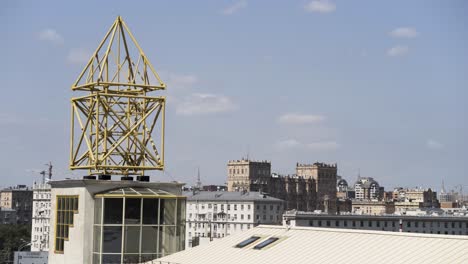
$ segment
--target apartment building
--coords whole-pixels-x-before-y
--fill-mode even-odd
[[[198,192],[196,191],[183,193],[187,196],[186,217],[186,248],[192,247],[239,232],[250,229],[259,224],[276,224],[281,225],[284,208],[284,201],[258,192],[249,192],[245,191],[239,192]]]

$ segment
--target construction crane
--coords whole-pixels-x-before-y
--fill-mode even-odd
[[[46,181],[46,174],[48,174],[48,181],[50,181],[52,177],[52,169],[53,167],[51,162],[48,162],[50,163],[44,165],[48,166],[48,170],[46,173],[46,170],[43,170],[39,172],[42,176],[42,183],[44,184]]]

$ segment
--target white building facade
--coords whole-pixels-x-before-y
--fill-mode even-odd
[[[284,207],[284,201],[280,199],[275,198],[256,192],[188,192],[183,194],[187,197],[186,228],[186,248],[192,247],[209,242],[215,239],[222,238],[231,234],[243,231],[250,229],[259,224],[281,224]]]
[[[49,249],[50,216],[51,214],[51,186],[46,183],[34,183],[33,188],[33,203],[32,220],[31,243],[31,251],[48,251]]]

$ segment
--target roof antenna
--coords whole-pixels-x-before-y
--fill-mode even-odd
[[[200,167],[198,167],[197,172],[197,177],[196,188],[200,191],[202,188],[202,184],[200,174]]]

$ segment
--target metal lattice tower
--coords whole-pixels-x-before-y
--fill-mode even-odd
[[[86,92],[86,95],[72,98],[70,169],[87,169],[90,174],[109,175],[144,175],[145,170],[164,170],[164,130],[165,96],[148,96],[149,93],[165,89],[165,85],[161,80],[120,15],[112,25],[76,81],[72,86],[72,90]],[[161,139],[156,142],[155,137]]]

